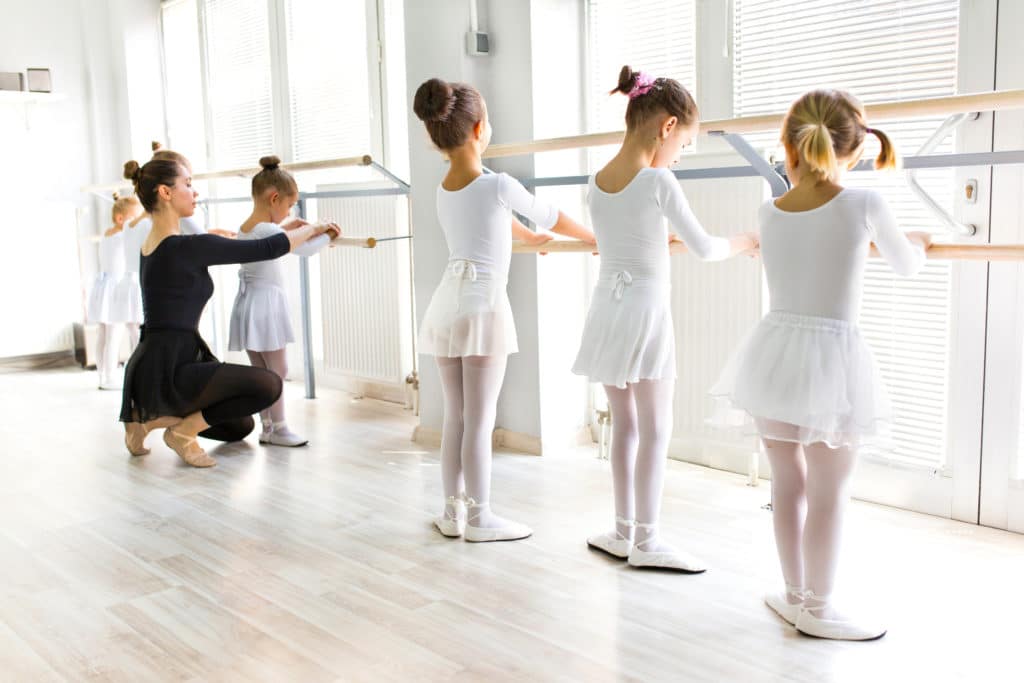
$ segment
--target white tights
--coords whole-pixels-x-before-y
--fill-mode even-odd
[[[246,350],[252,366],[267,369],[275,373],[284,381],[288,374],[287,353],[286,349],[259,352]],[[284,392],[277,401],[268,408],[259,413],[266,432],[268,424],[273,424],[276,432],[288,431],[285,422]],[[280,429],[276,425],[283,425]]]
[[[141,332],[140,331],[140,325],[137,323],[127,323],[126,327],[129,333],[130,349],[132,353],[139,344]]]
[[[627,385],[625,389],[604,385],[612,417],[611,462],[616,516],[621,519],[633,520],[648,527],[636,527],[636,543],[646,552],[670,552],[671,548],[658,541],[657,526],[661,504],[668,446],[673,426],[672,406],[674,387],[674,380],[645,380]],[[632,538],[633,532],[631,525],[616,522],[616,528],[621,537]]]
[[[99,324],[97,343],[97,369],[101,386],[112,383],[118,367],[122,328],[120,324]]]
[[[444,399],[444,413],[441,450],[441,472],[445,498],[458,497],[463,492],[482,506],[469,511],[468,521],[472,526],[494,528],[506,524],[505,520],[493,514],[489,509],[491,479],[492,437],[496,416],[496,407],[506,369],[507,355],[495,356],[436,357]]]
[[[763,438],[772,473],[773,522],[777,549],[783,576],[790,593],[797,589],[806,589],[821,597],[829,597],[833,590],[840,552],[842,524],[856,457],[855,449],[847,447],[833,449],[822,443],[806,445]]]

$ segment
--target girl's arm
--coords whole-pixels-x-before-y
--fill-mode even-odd
[[[931,239],[928,234],[919,232],[904,234],[899,228],[895,217],[882,196],[876,192],[868,192],[866,199],[866,222],[881,256],[885,259],[896,274],[903,276],[912,276],[922,268],[926,260],[925,251],[930,247]]]
[[[524,225],[517,219],[513,216],[512,221],[512,238],[528,245],[538,245],[543,244],[552,240],[551,235],[543,232],[535,232],[531,230]]]

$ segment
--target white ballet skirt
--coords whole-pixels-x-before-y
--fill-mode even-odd
[[[542,229],[552,228],[558,220],[558,210],[532,195],[522,185],[505,173],[481,175],[459,191],[449,191],[439,186],[437,196],[438,217],[450,251],[449,262],[422,319],[418,339],[419,353],[443,357],[507,355],[518,351],[516,331],[506,288],[511,258],[511,230],[513,210],[526,217]]]
[[[670,269],[667,220],[693,253],[704,260],[718,260],[727,257],[730,251],[728,240],[708,235],[691,211],[677,179],[670,170],[646,168],[641,170],[625,188],[615,193],[603,192],[592,177],[589,184],[588,205],[601,258],[600,270],[575,362],[572,369],[573,373],[586,376],[593,382],[622,388],[642,380],[674,380],[676,376],[676,351],[671,308]]]
[[[126,226],[122,229],[125,271],[117,283],[116,296],[118,309],[123,312],[125,318],[124,322],[132,324],[142,324],[144,317],[139,272],[142,246],[152,228],[152,219],[146,215],[133,227]]]
[[[87,305],[87,321],[91,323],[113,324],[126,322],[128,314],[117,295],[118,284],[125,271],[123,240],[123,230],[113,235],[102,237],[99,244],[99,271],[96,275],[91,289]]]
[[[285,286],[283,265],[279,259],[242,264],[239,270],[239,287],[231,311],[229,327],[229,350],[236,351],[247,350],[261,352],[281,350],[296,340],[290,318],[290,311]],[[285,231],[275,223],[259,223],[249,232],[238,231],[237,240],[254,240],[263,239]],[[312,256],[331,240],[327,234],[315,237],[290,253],[300,256]]]
[[[887,448],[891,445],[888,424],[893,416],[890,401],[869,347],[856,324],[867,256],[872,240],[897,274],[912,275],[924,264],[924,252],[904,237],[883,199],[875,191],[847,188],[826,204],[811,211],[785,212],[769,202],[760,210],[761,250],[772,308],[739,347],[710,391],[717,404],[710,422],[721,427],[739,427],[769,439],[806,444],[822,442],[832,448],[874,445]]]

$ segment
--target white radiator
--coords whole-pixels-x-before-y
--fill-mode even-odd
[[[382,242],[374,249],[340,248],[323,250],[320,263],[320,290],[323,343],[323,364],[325,379],[345,389],[382,399],[404,402],[406,398],[405,379],[414,366],[410,259],[410,239]],[[347,235],[383,237],[406,235],[409,231],[407,198],[403,196],[372,196],[317,200],[316,213],[320,220],[330,219],[340,224]]]
[[[750,454],[757,450],[754,438],[714,429],[704,424],[713,407],[707,394],[727,360],[763,314],[763,293],[760,261],[743,257],[707,264],[690,255],[672,258],[672,301],[677,351],[677,378],[674,409],[674,430],[671,455],[676,458],[731,471],[747,472]],[[683,180],[682,188],[694,212],[709,233],[724,236],[756,229],[758,207],[768,197],[766,184],[759,178]]]

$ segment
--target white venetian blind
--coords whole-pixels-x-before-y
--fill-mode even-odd
[[[768,0],[734,0],[734,115],[739,116],[785,111],[795,98],[810,88],[829,87],[849,90],[866,103],[954,94],[956,89],[959,0],[812,0],[784,3]],[[872,347],[894,402],[896,451],[887,455],[900,462],[941,469],[946,457],[952,266],[949,262],[930,262],[919,276],[908,279],[894,277],[884,263],[872,259],[867,272],[861,326]],[[884,194],[906,230],[934,230],[939,224],[908,189],[901,173],[850,173],[844,182],[852,186],[874,187]],[[942,120],[932,118],[898,122],[872,121],[872,125],[888,132],[902,155],[913,154]],[[919,182],[939,201],[950,201],[953,176],[948,169],[919,172]],[[877,155],[877,145],[871,136],[865,158]],[[775,144],[778,133],[756,139],[759,144]],[[948,141],[935,152],[952,151],[952,141]]]
[[[251,167],[261,156],[275,152],[271,57],[267,0],[205,0],[206,53],[208,81],[207,104],[209,108],[211,148],[210,163],[214,168]],[[194,102],[193,106],[200,107],[202,102]]]
[[[371,119],[366,0],[287,0],[287,42],[293,160],[300,161],[368,154],[371,150]]]
[[[206,167],[205,115],[202,104],[203,99],[197,0],[174,0],[163,4],[161,18],[164,49],[165,103],[169,147],[182,153],[192,161],[196,169],[201,170]]]
[[[623,130],[627,98],[619,94],[611,96],[607,93],[616,87],[620,70],[623,65],[647,72],[656,77],[670,77],[676,79],[696,97],[695,42],[695,0],[589,0],[587,4],[588,40],[588,100],[587,125],[590,132]],[[614,147],[592,149],[591,168],[599,166],[601,160],[614,154]]]

